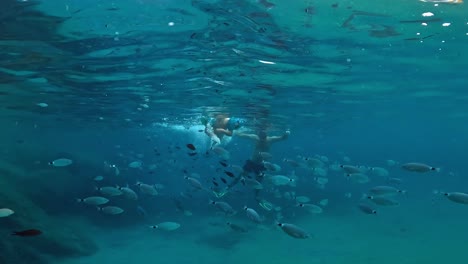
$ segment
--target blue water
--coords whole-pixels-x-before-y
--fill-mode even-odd
[[[1,112],[0,207],[13,210],[14,214],[0,218],[0,264],[38,263],[80,264],[89,263],[321,263],[461,263],[466,260],[468,205],[451,201],[443,193],[468,193],[466,174],[467,125],[468,21],[466,4],[425,3],[418,1],[239,1],[134,0],[100,1],[28,1],[2,0],[0,14],[0,94]],[[270,136],[281,136],[290,131],[289,138],[271,145],[271,162],[282,167],[280,172],[267,172],[259,197],[251,188],[240,183],[218,199],[213,191],[223,191],[233,179],[223,171],[241,175],[232,166],[242,166],[254,153],[254,142],[235,134],[219,145],[231,154],[228,160],[220,157],[212,150],[200,118],[220,115],[242,118],[247,123],[236,132],[255,134],[261,128]],[[407,193],[391,197],[399,202],[397,206],[379,206],[366,198],[371,187],[389,184]],[[103,196],[110,200],[108,204],[123,209],[123,214],[112,215],[97,210],[96,206],[75,202],[90,196]],[[98,193],[95,187],[112,187],[129,186],[138,194],[138,200]],[[358,166],[370,181],[362,184],[348,179],[340,165]],[[294,224],[308,233],[308,239],[296,239],[283,232],[278,223]],[[324,211],[313,215],[297,205],[296,196],[306,196]],[[424,173],[409,172],[401,167],[408,162],[423,163],[441,170]],[[238,213],[228,217],[210,204],[210,200],[228,202]],[[283,175],[295,181],[295,185],[279,186],[267,179],[275,175]],[[250,221],[243,206],[255,209],[264,220],[259,224]],[[156,230],[149,227],[165,222],[181,224],[175,231]],[[42,235],[28,237],[11,236],[11,232],[38,229]],[[321,158],[325,164],[319,169],[304,165],[310,157]],[[137,182],[149,184],[159,192],[149,196],[137,186]],[[57,168],[48,163],[61,158],[72,160],[72,165]],[[363,202],[377,211],[376,215],[367,214],[357,208]],[[196,190],[184,176],[197,178],[203,190]],[[375,166],[387,170],[389,175],[379,176],[371,171]],[[291,159],[303,164],[299,168],[290,166],[284,159]],[[248,232],[241,232],[231,229],[226,222],[238,225]],[[262,209],[259,200],[270,202],[273,210]],[[399,178],[402,184],[392,185],[388,178]],[[321,177],[329,181],[323,186],[317,183]],[[133,162],[142,162],[136,169],[128,165]],[[193,144],[197,150],[191,151],[186,144]]]

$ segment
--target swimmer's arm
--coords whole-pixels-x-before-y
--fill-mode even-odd
[[[233,132],[229,130],[220,128],[218,128],[217,127],[216,132],[221,133],[222,133],[228,136],[232,136],[233,134]]]
[[[239,137],[255,140],[258,140],[258,136],[254,134],[249,134],[240,132],[236,132],[235,135]]]
[[[290,134],[290,131],[287,131],[283,134],[285,135],[279,136],[272,136],[268,137],[268,141],[272,143],[284,140],[288,138]]]

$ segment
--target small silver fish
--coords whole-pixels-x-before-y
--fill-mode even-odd
[[[454,202],[462,204],[468,204],[468,194],[459,192],[452,192],[448,193],[443,193],[448,199]]]
[[[304,162],[306,163],[307,167],[312,168],[320,168],[324,167],[325,164],[319,159],[315,158],[313,158],[307,157],[309,158],[304,158]]]
[[[175,222],[161,222],[163,223],[158,223],[160,224],[150,226],[150,228],[154,229],[158,229],[166,231],[173,231],[179,229],[181,225],[179,223]]]
[[[186,179],[190,185],[196,189],[204,189],[204,188],[200,181],[192,177],[184,176],[184,179]]]
[[[402,184],[403,180],[399,178],[388,178],[387,180],[389,184],[399,185]]]
[[[323,211],[324,210],[320,207],[316,205],[312,204],[306,204],[300,203],[296,206],[303,208],[309,212],[315,214],[321,214]]]
[[[116,206],[107,206],[105,207],[98,207],[97,209],[102,212],[106,214],[113,215],[115,215],[123,213],[125,211],[121,208]]]
[[[298,161],[290,159],[285,159],[287,158],[283,159],[283,162],[285,162],[289,164],[290,166],[295,167],[296,167],[296,168],[301,166],[301,162],[300,164]]]
[[[259,154],[262,158],[264,160],[269,160],[273,158],[273,155],[271,153],[267,152],[259,152]]]
[[[310,202],[311,199],[309,197],[305,196],[296,196],[294,197],[296,202],[304,204]]]
[[[268,177],[272,184],[276,186],[284,186],[286,185],[295,186],[295,180],[284,175],[274,175]]]
[[[212,151],[216,154],[221,158],[226,160],[230,159],[230,153],[225,149],[219,146],[216,146],[212,148]]]
[[[99,175],[95,177],[94,176],[93,180],[98,182],[103,180],[105,178],[103,176]]]
[[[138,196],[135,191],[134,191],[130,188],[128,186],[126,187],[121,187],[117,186],[117,189],[121,191],[124,197],[130,200],[138,200]]]
[[[115,187],[107,186],[105,187],[95,187],[95,189],[101,193],[101,194],[109,196],[117,196],[122,195],[122,192],[118,189]]]
[[[233,173],[237,174],[240,174],[244,172],[244,171],[242,167],[237,165],[229,165],[229,169],[230,167],[233,172]]]
[[[154,196],[158,195],[158,192],[154,186],[140,182],[137,182],[136,185],[137,186],[139,187],[141,192],[148,195]]]
[[[369,193],[376,195],[387,196],[401,194],[405,194],[406,192],[405,190],[401,190],[391,186],[375,186],[369,190]]]
[[[8,217],[14,214],[14,211],[8,208],[1,208],[0,211],[0,218],[7,217]]]
[[[254,179],[246,178],[242,178],[241,181],[247,186],[251,187],[253,189],[259,190],[263,189],[263,184],[258,181]]]
[[[362,172],[361,168],[355,166],[349,165],[340,165],[340,166],[347,174],[360,173]]]
[[[379,167],[373,167],[369,169],[369,173],[372,175],[380,177],[388,177],[389,173],[385,168]]]
[[[358,206],[359,209],[363,212],[367,214],[377,214],[377,211],[375,209],[368,205],[363,203],[360,203]]]
[[[260,223],[264,220],[263,219],[254,209],[246,207],[245,205],[244,209],[246,212],[247,217],[252,221],[256,223]]]
[[[217,209],[223,212],[227,215],[230,216],[236,214],[236,212],[228,203],[220,201],[214,201],[210,200],[210,204],[214,205]]]
[[[363,184],[368,183],[370,179],[369,178],[366,174],[360,173],[351,173],[346,175],[347,178],[352,180],[357,183]]]
[[[48,104],[46,103],[37,103],[36,105],[40,107],[44,107],[42,108],[48,107]]]
[[[109,199],[108,199],[104,197],[94,196],[90,196],[92,197],[81,198],[83,199],[77,199],[77,202],[83,202],[87,204],[96,206],[105,204],[109,202]]]
[[[281,166],[280,166],[277,164],[276,164],[269,162],[265,161],[264,160],[263,165],[268,171],[275,172],[277,172],[281,171]]]
[[[142,168],[142,162],[140,161],[134,161],[130,163],[129,162],[128,167],[136,169]]]
[[[387,206],[398,206],[399,204],[399,202],[393,199],[382,196],[368,196],[367,198],[373,202],[374,203],[378,205]]]
[[[49,162],[49,165],[51,165],[55,167],[65,167],[70,165],[73,164],[73,161],[69,159],[63,158],[59,158],[61,159],[57,159],[53,161]]]
[[[285,233],[294,238],[303,239],[309,238],[310,236],[306,231],[299,227],[293,224],[285,223],[279,223],[277,224]]]
[[[441,170],[438,168],[432,167],[428,165],[423,163],[411,162],[410,163],[406,163],[401,166],[402,168],[402,169],[413,172],[423,173],[431,171],[435,171],[437,172]]]

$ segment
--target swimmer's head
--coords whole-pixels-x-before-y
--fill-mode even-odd
[[[260,130],[258,134],[259,139],[261,140],[265,140],[267,138],[267,134],[265,130]]]
[[[241,127],[245,124],[245,120],[238,118],[232,117],[234,118],[230,118],[228,122],[227,127],[229,130],[233,130],[237,129]]]

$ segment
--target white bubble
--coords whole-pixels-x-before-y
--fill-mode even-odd
[[[430,12],[426,12],[421,15],[424,17],[429,17],[434,16],[434,14]]]
[[[442,24],[443,27],[447,27],[451,25],[452,24],[447,22]]]
[[[168,26],[174,26],[176,24],[174,22],[170,22],[169,21]]]

